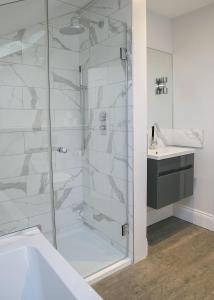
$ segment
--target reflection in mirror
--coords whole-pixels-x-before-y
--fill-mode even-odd
[[[156,123],[163,128],[173,128],[173,68],[172,55],[166,52],[148,48],[147,58],[148,74],[148,129]]]

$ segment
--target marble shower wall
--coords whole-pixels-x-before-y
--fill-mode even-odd
[[[84,93],[85,105],[85,122],[84,139],[86,148],[84,158],[84,177],[83,181],[84,191],[84,206],[83,215],[84,221],[110,241],[126,254],[127,248],[127,237],[121,236],[121,226],[128,222],[127,209],[129,201],[132,201],[132,167],[132,146],[130,143],[132,139],[132,114],[131,99],[127,97],[131,95],[131,67],[129,64],[128,75],[126,62],[120,60],[120,47],[130,47],[130,26],[131,22],[129,1],[95,1],[88,7],[87,11],[82,11],[81,16],[81,20],[87,20],[87,31],[80,37],[80,64],[83,68],[84,84],[87,88]],[[104,111],[107,117],[106,126],[106,130],[102,131],[100,128],[101,124],[100,117]]]
[[[17,14],[15,11],[16,5],[7,6],[1,7],[0,61],[0,234],[3,234],[39,224],[41,224],[43,232],[49,237],[52,230],[51,217],[51,203],[49,189],[48,140],[48,100],[47,95],[46,28],[43,24],[44,18],[42,18],[44,12],[43,1],[38,1],[36,5],[40,14],[41,24],[36,21],[36,15],[28,25],[22,23],[22,19],[19,14],[22,4],[17,4]],[[27,8],[31,7],[32,1],[26,1]],[[13,23],[13,18],[14,14],[17,16]]]

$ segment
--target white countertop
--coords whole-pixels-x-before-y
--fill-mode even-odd
[[[176,157],[186,155],[195,153],[195,149],[190,148],[172,147],[163,147],[165,148],[149,149],[148,150],[148,155],[147,157],[151,159],[160,160]]]

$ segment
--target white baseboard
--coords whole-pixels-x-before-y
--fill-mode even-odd
[[[174,206],[174,216],[186,221],[194,224],[207,229],[211,231],[214,231],[214,215],[203,212],[199,210],[188,207],[183,205],[177,204],[175,205]]]

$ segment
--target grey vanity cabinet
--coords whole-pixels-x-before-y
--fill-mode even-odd
[[[194,166],[194,154],[185,155],[161,160],[148,159],[148,166],[147,173],[148,177],[147,188],[147,198],[148,206],[155,209],[159,209],[166,206],[174,203],[189,196],[193,195]]]

